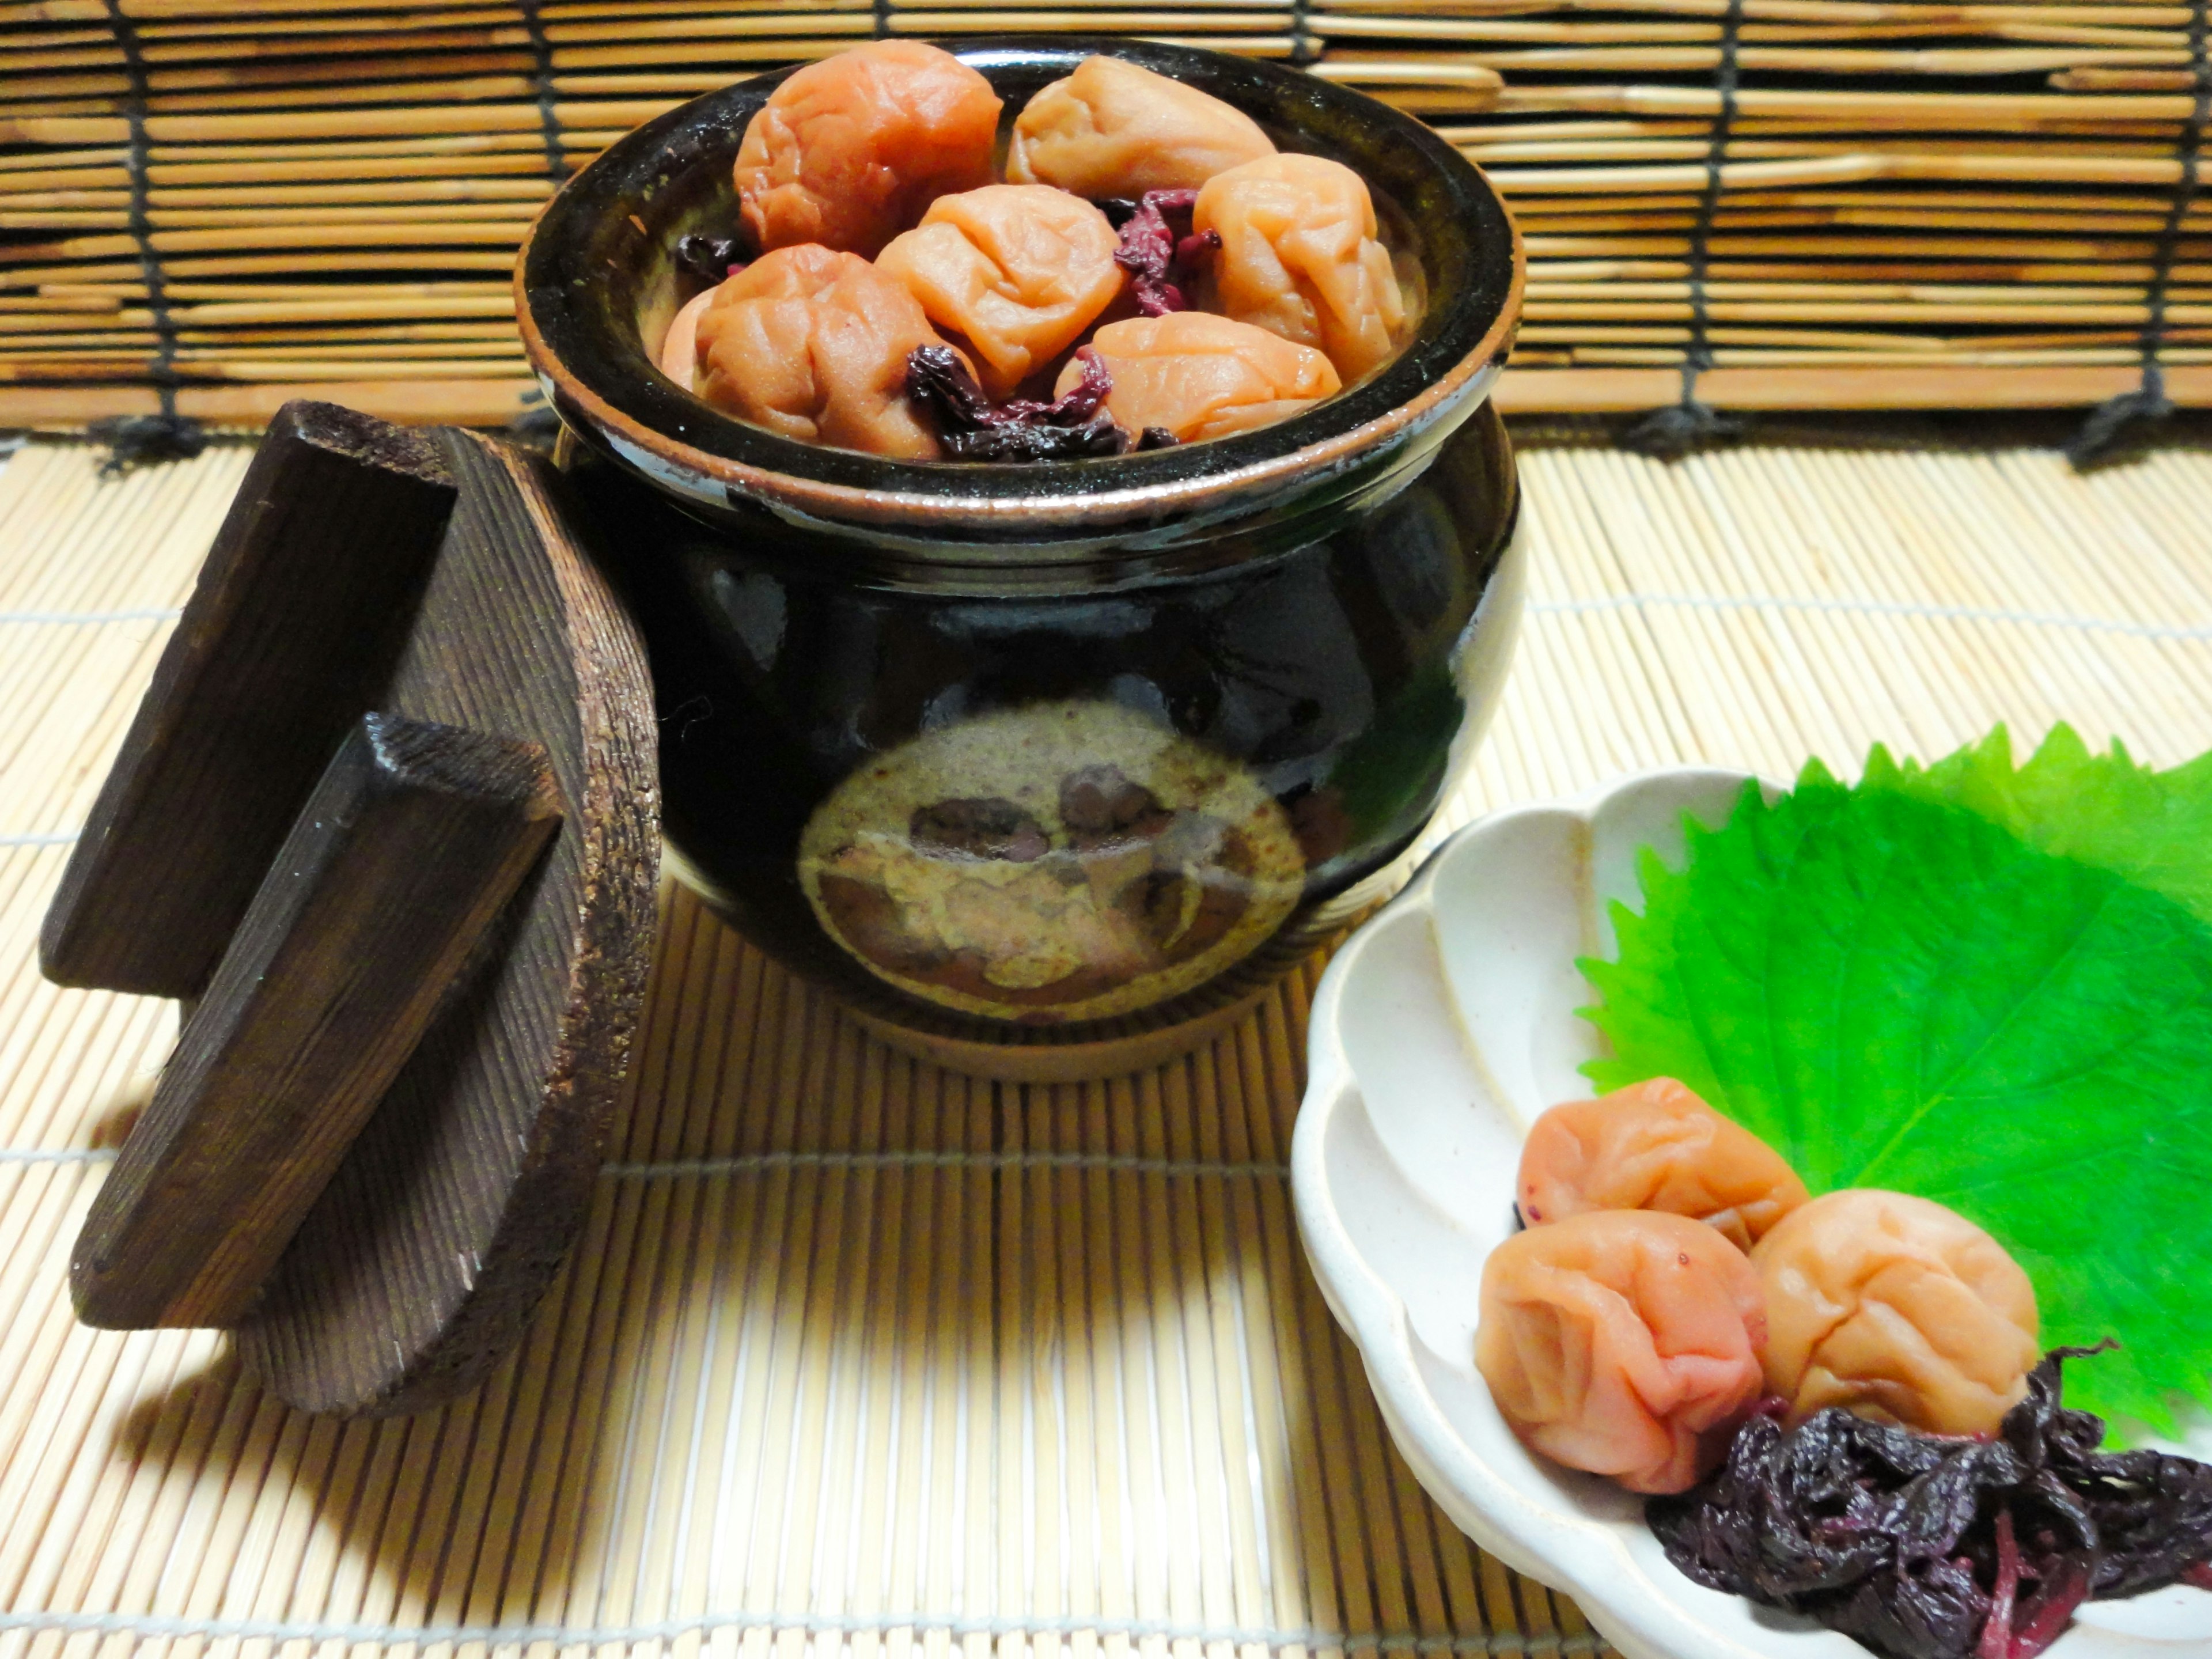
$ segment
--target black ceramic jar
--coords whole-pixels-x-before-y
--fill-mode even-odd
[[[1158,1058],[1212,1029],[1381,890],[1450,787],[1496,701],[1520,610],[1516,483],[1504,428],[1486,400],[1516,324],[1522,267],[1515,229],[1482,175],[1425,127],[1359,94],[1274,65],[1115,38],[947,43],[1000,91],[1009,125],[1029,95],[1095,52],[1115,54],[1203,88],[1252,114],[1282,147],[1335,156],[1367,179],[1401,268],[1426,301],[1409,344],[1371,377],[1286,422],[1224,440],[1105,459],[1022,465],[902,462],[792,441],[720,413],[659,374],[652,348],[691,290],[672,253],[685,233],[730,234],[736,219],[731,165],[746,122],[781,77],[763,76],[687,104],[613,145],[557,195],[526,241],[516,276],[522,333],[543,386],[573,434],[571,471],[649,648],[661,723],[665,830],[675,868],[742,931],[906,1047],[1002,1077],[1063,1078]]]

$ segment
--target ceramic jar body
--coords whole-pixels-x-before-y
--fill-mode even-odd
[[[678,869],[750,938],[882,1022],[967,1036],[1069,1042],[1111,1029],[1170,1024],[1259,987],[1341,921],[1433,816],[1496,700],[1520,606],[1516,489],[1503,425],[1484,404],[1462,425],[1336,478],[1319,504],[1275,509],[1153,544],[1140,536],[1075,563],[963,565],[941,548],[909,559],[877,538],[758,518],[709,527],[605,464],[574,469],[652,659],[661,728],[665,834]]]
[[[1513,463],[1488,394],[1510,350],[1526,265],[1498,193],[1443,137],[1352,90],[1274,64],[1152,41],[1055,36],[948,43],[1001,97],[1006,124],[1041,89],[1105,53],[1196,88],[1249,115],[1280,148],[1338,159],[1365,181],[1412,319],[1396,354],[1363,379],[1276,423],[1206,441],[1032,465],[908,461],[794,441],[714,408],[659,369],[664,331],[701,279],[678,255],[689,234],[725,235],[735,220],[731,157],[781,77],[768,75],[694,100],[611,145],[548,204],[517,262],[518,325],[548,399],[590,461],[573,469],[649,646],[661,720],[665,832],[675,866],[750,936],[914,1051],[1005,1078],[1062,1080],[1152,1063],[1198,1040],[1363,905],[1431,817],[1496,699],[1519,601]]]

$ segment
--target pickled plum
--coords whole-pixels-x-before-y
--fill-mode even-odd
[[[1190,442],[1246,431],[1289,417],[1340,390],[1341,382],[1326,356],[1257,328],[1202,312],[1183,311],[1154,318],[1138,318],[1109,324],[1097,330],[1092,344],[1112,380],[1105,407],[1115,422],[1132,434],[1160,431],[1176,442]],[[1063,393],[1075,384],[1080,371],[1072,363],[1058,384]]]
[[[678,311],[664,336],[656,360],[662,373],[688,391],[695,388],[698,373],[697,324],[707,309],[714,303],[720,284],[695,296]]]
[[[1765,1324],[1758,1276],[1744,1255],[1711,1228],[1682,1217],[1652,1212],[1594,1212],[1513,1235],[1489,1254],[1482,1275],[1474,1359],[1509,1426],[1530,1448],[1568,1467],[1610,1476],[1634,1492],[1654,1493],[1685,1491],[1722,1459],[1729,1437],[1760,1394]]]
[[[1346,382],[1358,380],[1391,356],[1403,337],[1407,312],[1389,252],[1377,239],[1378,224],[1368,185],[1350,168],[1324,157],[1285,153],[1255,161],[1214,176],[1200,191],[1194,214],[1194,233],[1221,239],[1198,297],[1200,306],[1325,352]]]
[[[1070,76],[1043,87],[1024,106],[1016,122],[1006,172],[1012,183],[1050,185],[1091,199],[1139,198],[1149,191],[1198,188],[1217,173],[1276,152],[1274,144],[1251,118],[1219,99],[1131,63],[1102,55],[1085,59]]]
[[[726,410],[790,437],[908,459],[1045,461],[1110,455],[1242,433],[1295,416],[1375,367],[1402,336],[1406,311],[1365,186],[1345,167],[1310,156],[1280,155],[1256,122],[1222,100],[1119,58],[1093,56],[1031,98],[1015,122],[1002,183],[993,179],[1000,101],[986,77],[939,47],[893,39],[856,46],[805,67],[781,82],[746,125],[733,168],[743,236],[689,230],[670,251],[680,296],[702,278],[714,286],[680,305],[650,353],[666,377]]]
[[[905,283],[937,328],[958,334],[975,361],[982,386],[993,397],[1002,397],[1068,349],[1121,291],[1125,277],[1115,260],[1118,236],[1103,212],[1076,195],[1040,185],[1000,185],[937,198],[917,227],[895,238],[877,258],[878,269]]]
[[[908,358],[917,347],[945,345],[904,285],[854,255],[809,244],[769,253],[719,286],[696,322],[698,393],[708,402],[784,436],[902,459],[932,459],[939,453],[937,440],[906,398]]]
[[[1987,1232],[1942,1206],[1912,1195],[1871,1189],[1845,1189],[1812,1200],[1773,1226],[1751,1254],[1765,1292],[1770,1334],[1765,1362],[1768,1387],[1789,1402],[1793,1423],[1829,1407],[1936,1434],[1989,1435],[2027,1393],[2028,1375],[2038,1362],[2038,1312],[2033,1288],[2024,1271]]]
[[[760,252],[808,243],[872,257],[940,195],[974,190],[991,182],[1000,100],[982,76],[939,47],[892,39],[855,47],[799,70],[780,85],[748,125],[733,167],[743,222]]]
[[[1807,1188],[1780,1156],[1755,1136],[1716,1112],[1683,1084],[1664,1077],[1631,1085],[1603,1097],[1553,1107],[1538,1119],[1523,1146],[1516,1195],[1521,1215],[1532,1227],[1593,1210],[1648,1209],[1684,1215],[1707,1223],[1746,1251],[1784,1216],[1807,1200]]]

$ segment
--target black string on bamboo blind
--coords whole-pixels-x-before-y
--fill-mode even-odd
[[[568,173],[555,86],[552,48],[538,0],[518,0],[533,58],[533,81],[547,174],[556,188],[565,181]],[[523,407],[507,424],[508,434],[523,441],[550,448],[562,429],[560,419],[540,390],[533,386],[523,395]]]
[[[567,179],[568,170],[562,137],[555,85],[553,52],[540,10],[539,0],[518,0],[533,59],[533,82],[549,178],[557,185]]]
[[[2076,467],[2091,465],[2110,455],[2124,434],[2141,424],[2170,419],[2175,406],[2166,393],[2160,358],[2165,346],[2172,276],[2185,222],[2199,192],[2203,149],[2208,120],[2212,118],[2212,58],[2208,58],[2208,0],[2191,0],[2188,42],[2196,95],[2191,116],[2178,143],[2180,173],[2153,248],[2151,278],[2146,290],[2146,318],[2139,340],[2142,379],[2136,389],[2108,400],[2092,413],[2069,448],[2069,458]]]
[[[135,24],[125,13],[119,0],[105,0],[111,30],[124,62],[128,83],[125,108],[128,132],[126,157],[129,191],[128,222],[146,293],[155,349],[144,370],[160,400],[160,411],[155,415],[118,416],[94,424],[94,434],[112,447],[102,471],[113,474],[143,462],[197,456],[207,441],[198,423],[179,414],[177,405],[176,325],[151,219],[147,112],[150,93],[147,66]]]
[[[1621,434],[1620,443],[1637,453],[1662,456],[1680,455],[1708,442],[1741,435],[1744,423],[1697,399],[1697,381],[1712,365],[1707,282],[1711,261],[1711,240],[1725,183],[1724,166],[1738,107],[1739,47],[1744,0],[1729,0],[1721,24],[1716,85],[1719,101],[1705,159],[1705,179],[1690,229],[1687,259],[1689,317],[1679,402],[1646,415]]]

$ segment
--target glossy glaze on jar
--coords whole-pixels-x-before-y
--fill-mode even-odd
[[[1526,269],[1517,234],[1490,184],[1440,135],[1351,89],[1255,60],[1121,37],[948,42],[1001,94],[1006,113],[1095,52],[1123,57],[1231,101],[1290,149],[1336,156],[1366,178],[1425,307],[1397,356],[1357,385],[1275,425],[1206,443],[1043,465],[911,463],[794,442],[714,410],[659,374],[652,348],[684,290],[670,259],[678,236],[729,226],[729,158],[776,75],[696,99],[613,144],[558,193],[526,240],[516,272],[521,337],[567,427],[572,475],[647,641],[656,679],[671,864],[751,938],[915,1051],[1005,1077],[1066,1078],[1159,1060],[1224,1018],[1364,903],[1431,817],[1496,701],[1520,605],[1516,485],[1504,429],[1485,400],[1510,349]]]
[[[747,532],[704,526],[603,463],[573,473],[649,647],[661,726],[665,831],[680,870],[740,929],[790,965],[892,1018],[1057,1027],[1163,1012],[1261,975],[1309,944],[1336,901],[1399,858],[1432,815],[1495,700],[1518,610],[1517,495],[1503,425],[1486,405],[1445,441],[1310,513],[1185,544],[1180,568],[1105,556],[1046,589],[919,564],[861,580],[811,535],[763,518]],[[912,862],[889,936],[836,900],[822,849],[851,853],[856,825]],[[958,892],[944,903],[927,879],[992,883],[988,939],[960,934]]]

